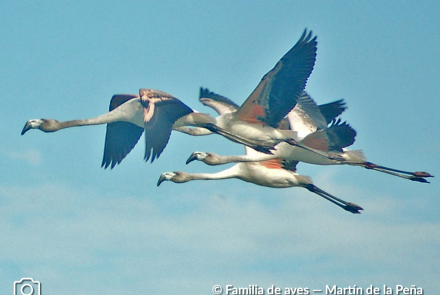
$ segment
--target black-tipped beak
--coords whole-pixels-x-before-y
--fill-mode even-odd
[[[23,129],[22,130],[21,135],[23,135],[29,130],[32,128],[29,122],[26,122],[26,123]]]
[[[187,159],[186,164],[188,164],[193,161],[196,160],[197,160],[197,155],[196,157],[195,153],[194,153]]]
[[[409,178],[410,180],[419,182],[424,183],[430,183],[429,181],[422,177],[413,177]]]
[[[166,180],[166,179],[164,175],[165,174],[162,174],[159,179],[157,183],[157,186],[161,186],[159,185]]]

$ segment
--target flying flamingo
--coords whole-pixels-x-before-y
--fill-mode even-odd
[[[125,94],[127,95],[114,95],[110,102],[109,112],[97,117],[85,119],[66,121],[60,121],[52,119],[32,119],[27,121],[21,133],[23,136],[29,129],[36,129],[46,132],[54,132],[66,128],[93,125],[108,124],[107,128],[102,166],[106,168],[110,166],[111,168],[120,163],[136,144],[144,131],[146,146],[144,159],[147,161],[152,153],[151,161],[159,157],[166,145],[169,139],[173,124],[180,118],[189,114],[193,114],[193,110],[171,95],[161,91],[149,89],[140,89],[139,95]]]
[[[242,162],[237,164],[232,167],[217,173],[203,173],[193,174],[181,171],[173,172],[166,172],[161,175],[157,183],[158,187],[163,181],[171,181],[175,183],[182,183],[194,180],[217,180],[235,178],[262,186],[276,188],[302,187],[324,198],[345,210],[358,215],[363,208],[353,203],[342,200],[328,193],[314,185],[311,178],[307,176],[299,175],[296,171],[296,162],[285,161],[279,158],[257,162]],[[246,154],[260,153],[250,148],[246,147]]]
[[[299,144],[293,139],[291,131],[276,129],[284,117],[295,105],[305,86],[307,80],[313,68],[316,57],[316,37],[312,38],[312,32],[305,31],[299,40],[263,78],[247,100],[234,113],[230,113],[214,118],[208,114],[197,113],[173,96],[162,91],[147,89],[141,89],[139,95],[114,95],[110,103],[110,112],[94,118],[61,122],[53,119],[34,119],[27,121],[22,131],[22,135],[31,129],[38,129],[45,132],[52,132],[71,127],[102,124],[108,124],[102,166],[111,168],[120,163],[136,144],[144,130],[146,143],[145,160],[150,158],[152,162],[160,156],[168,141],[172,129],[186,126],[201,127],[224,136],[233,141],[244,144],[262,152],[269,153],[275,144],[284,141],[292,145],[299,145],[306,149],[313,150]]]
[[[361,150],[349,150],[345,148],[352,144],[356,134],[353,129],[346,124],[334,120],[345,108],[340,100],[317,108],[315,103],[306,92],[303,92],[296,106],[287,116],[287,122],[283,122],[284,127],[294,131],[300,144],[336,156],[328,157],[282,142],[275,146],[275,150],[270,154],[255,153],[243,155],[223,156],[213,153],[195,152],[187,159],[187,164],[196,159],[210,165],[217,165],[236,162],[255,162],[280,158],[291,161],[298,161],[321,165],[339,165],[344,164],[363,167],[418,182],[429,183],[425,178],[434,176],[426,172],[410,172],[382,166],[367,161]],[[237,106],[230,100],[205,89],[200,99],[202,103],[213,108],[219,113],[234,112]],[[329,127],[326,126],[333,120],[333,125]],[[192,132],[189,130],[181,130],[185,132]]]

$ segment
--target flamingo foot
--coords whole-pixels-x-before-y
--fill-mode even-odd
[[[352,203],[348,202],[345,206],[341,207],[345,210],[350,212],[354,214],[360,214],[359,210],[364,210],[363,208],[356,204]]]

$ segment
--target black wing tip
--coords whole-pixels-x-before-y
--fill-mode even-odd
[[[350,130],[351,133],[352,131],[354,138],[357,134],[357,133],[355,129],[348,123],[346,122],[348,121],[343,121],[339,118],[338,120],[334,121],[335,126],[337,127],[341,126],[342,127],[347,129],[345,130]]]
[[[145,151],[144,160],[146,162],[150,161],[151,164],[157,159],[159,158],[163,151],[163,150],[156,152],[153,148],[149,148],[151,149],[147,151],[147,150]]]
[[[207,88],[200,87],[199,101],[204,105],[209,106],[206,101],[209,100],[229,105],[237,109],[239,109],[240,106],[239,106],[229,98],[223,96],[211,91]]]
[[[109,162],[111,163],[106,163],[101,165],[101,169],[102,167],[105,171],[108,167],[111,170],[117,165],[120,163],[113,162]]]
[[[101,166],[101,168],[105,169],[110,168],[110,170],[111,170],[121,163],[123,161],[121,160],[104,159],[103,160]]]
[[[103,161],[101,164],[101,168],[106,169],[108,168],[109,164],[109,163]]]
[[[346,102],[345,99],[341,98],[341,99],[335,101],[331,103],[329,103],[329,105],[333,104],[339,109],[341,109],[341,113],[347,109],[348,107]]]
[[[199,98],[203,96],[202,95],[206,94],[204,93],[209,93],[209,89],[208,88],[200,87]]]
[[[347,121],[342,121],[342,119],[340,118],[336,118],[338,119],[334,119],[331,123],[330,127],[346,126],[354,130]]]
[[[313,31],[306,28],[305,28],[302,35],[297,43],[306,43],[317,42],[317,38],[316,34],[312,39],[313,33]]]
[[[348,108],[344,99],[339,100],[324,104],[318,106],[328,125],[330,124]]]
[[[212,92],[207,88],[200,87],[199,98],[199,100],[203,98],[212,98],[213,95],[218,95],[213,92]]]
[[[149,145],[147,144],[145,151],[144,157],[144,161],[147,162],[148,162],[149,158],[150,160],[152,148],[147,146]],[[154,156],[151,160],[151,164],[154,160]]]
[[[339,119],[334,120],[329,128],[330,131],[336,135],[338,139],[336,144],[332,146],[332,150],[333,149],[341,151],[343,150],[341,149],[352,145],[355,141],[357,134],[356,130],[352,127],[345,121],[342,121],[339,117]]]

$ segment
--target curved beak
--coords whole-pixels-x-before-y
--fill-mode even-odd
[[[162,174],[159,179],[157,183],[157,186],[161,186],[159,185],[166,180],[166,178],[164,174]]]
[[[24,135],[28,130],[32,129],[31,124],[28,122],[27,121],[24,127],[21,132],[21,135]]]
[[[409,179],[413,181],[415,181],[423,183],[431,183],[425,179],[426,178],[420,177],[410,177]]]
[[[194,152],[186,161],[186,164],[188,164],[193,161],[196,160],[197,160],[197,157]]]

